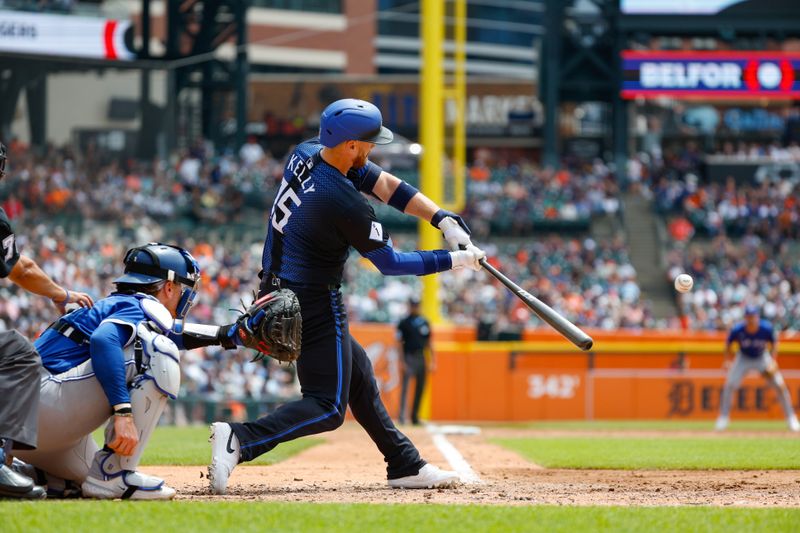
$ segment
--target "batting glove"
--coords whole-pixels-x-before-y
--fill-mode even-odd
[[[460,216],[453,212],[441,209],[433,215],[431,220],[431,224],[438,229],[442,229],[440,225],[443,219],[448,217],[454,219],[468,235],[472,234],[468,227],[464,221]]]
[[[439,224],[439,228],[442,232],[445,239],[452,250],[460,250],[472,245],[469,233],[464,230],[454,218],[450,217],[445,217]]]
[[[480,260],[486,257],[486,253],[482,250],[471,244],[468,244],[465,250],[452,251],[450,253],[452,264],[451,269],[456,270],[466,267],[478,272],[481,268]]]

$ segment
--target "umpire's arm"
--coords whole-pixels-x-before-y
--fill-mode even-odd
[[[60,301],[65,299],[67,295],[66,290],[54,282],[38,265],[35,261],[24,255],[20,255],[18,260],[9,274],[8,279],[17,285],[28,291],[48,298],[55,301]]]
[[[94,304],[92,298],[87,294],[81,292],[69,291],[55,283],[39,266],[34,260],[24,255],[20,255],[19,259],[8,274],[8,279],[25,290],[50,299],[63,310],[63,306],[69,303],[76,303],[83,307],[90,307]]]

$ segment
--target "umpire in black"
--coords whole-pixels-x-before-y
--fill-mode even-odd
[[[428,367],[425,355],[430,349],[430,326],[427,320],[419,314],[419,300],[412,298],[409,302],[409,313],[398,325],[398,336],[402,345],[403,355],[403,365],[399,420],[402,425],[406,422],[407,395],[410,379],[415,378],[415,385],[413,401],[411,412],[411,424],[419,425],[419,413],[420,403],[425,384]],[[433,355],[430,351],[430,364],[432,368],[434,362]]]
[[[19,474],[9,467],[12,449],[35,449],[37,442],[38,410],[41,362],[38,354],[32,344],[22,335],[15,330],[0,332],[0,498],[14,498],[37,499],[45,497],[46,493],[42,487],[36,486],[30,478]],[[0,207],[0,278],[6,278],[27,291],[49,298],[63,311],[66,305],[72,303],[82,306],[91,306],[94,301],[86,294],[67,290],[57,284],[31,259],[18,253],[15,235],[5,211]],[[4,178],[7,158],[6,147],[0,142],[0,179]]]

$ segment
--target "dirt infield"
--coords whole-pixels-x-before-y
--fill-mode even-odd
[[[389,489],[386,485],[382,458],[366,434],[356,425],[348,424],[334,432],[323,435],[327,442],[307,450],[284,462],[271,466],[240,466],[233,472],[227,496],[211,496],[208,491],[204,467],[145,467],[146,472],[165,478],[169,484],[178,489],[178,499],[330,502],[343,503],[413,503],[521,505],[540,504],[573,505],[702,505],[768,507],[800,507],[800,471],[634,471],[545,469],[529,462],[512,452],[487,442],[487,437],[541,435],[551,433],[526,430],[490,429],[479,435],[451,435],[447,437],[480,476],[482,483],[466,485],[453,489],[408,491]],[[443,467],[449,466],[434,444],[431,435],[422,428],[407,428],[407,432],[428,461]],[[644,436],[636,432],[625,432],[629,436]]]

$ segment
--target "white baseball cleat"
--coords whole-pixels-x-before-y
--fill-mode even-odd
[[[208,441],[212,443],[212,450],[211,463],[208,468],[208,475],[211,493],[221,495],[226,494],[229,476],[240,460],[240,443],[229,424],[220,422],[211,424],[211,435]]]
[[[793,415],[788,419],[787,423],[790,431],[795,432],[800,432],[800,421],[798,421],[797,415]]]
[[[722,431],[726,429],[727,429],[729,422],[729,417],[725,416],[719,416],[715,424],[715,431]]]
[[[175,497],[176,492],[173,488],[166,486],[164,480],[138,472],[128,471],[122,471],[121,474],[106,480],[88,476],[81,486],[83,497],[99,499],[161,500],[169,500]]]
[[[453,487],[460,483],[459,475],[456,472],[443,470],[431,464],[425,464],[416,475],[393,479],[388,480],[389,487],[394,488],[422,489],[429,488]]]

